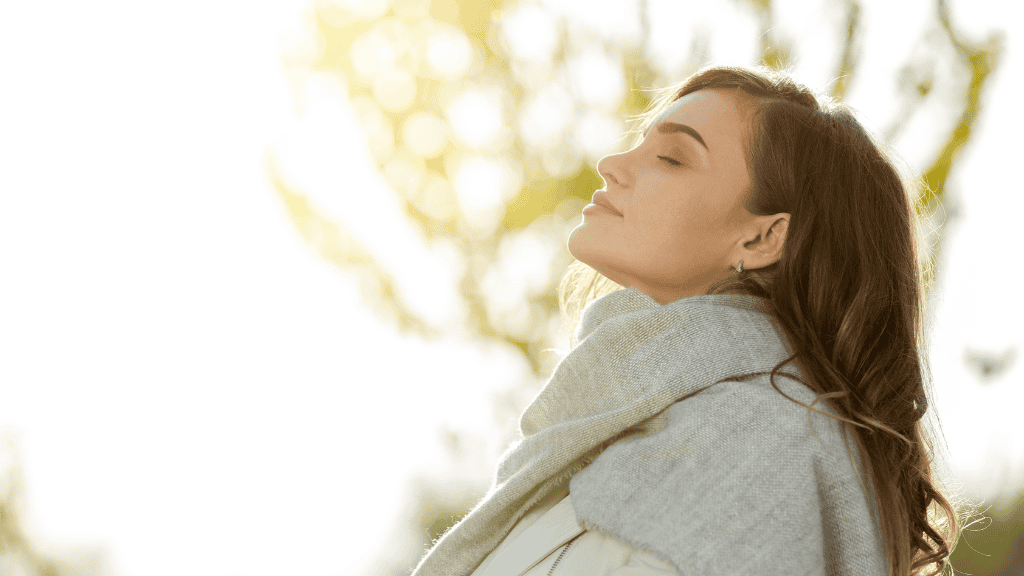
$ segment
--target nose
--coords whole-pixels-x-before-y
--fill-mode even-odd
[[[624,185],[626,180],[623,165],[624,152],[608,155],[600,159],[597,164],[597,169],[599,174],[605,181],[606,185],[613,184],[620,186]]]

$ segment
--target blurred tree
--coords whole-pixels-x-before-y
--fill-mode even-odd
[[[350,101],[368,135],[367,145],[380,170],[396,194],[410,222],[428,238],[443,238],[455,246],[466,265],[458,287],[469,312],[467,324],[477,337],[514,344],[530,362],[539,381],[552,369],[540,352],[557,347],[559,314],[555,288],[571,258],[563,248],[567,233],[578,220],[579,210],[603,182],[592,165],[615,141],[603,136],[621,129],[620,119],[635,117],[650,105],[650,89],[676,82],[707,62],[707,30],[694,29],[690,61],[681,69],[663,69],[652,65],[648,0],[620,3],[635,8],[637,33],[604,34],[569,17],[553,15],[534,3],[505,0],[368,0],[361,3],[317,3],[316,26],[323,45],[314,62],[297,64],[298,68],[340,75],[348,88]],[[332,220],[278,175],[272,155],[269,159],[275,184],[302,238],[326,260],[359,278],[368,304],[402,328],[430,336],[445,330],[424,322],[402,299],[391,273],[341,224]],[[914,208],[925,216],[942,214],[946,182],[978,116],[983,90],[1001,49],[997,34],[980,43],[971,43],[956,32],[944,1],[936,0],[933,27],[943,32],[938,41],[952,47],[967,81],[959,117],[931,165],[920,175],[927,187]],[[406,552],[411,560],[467,511],[476,499],[422,485],[414,488],[414,543]],[[858,70],[862,4],[855,0],[837,0],[846,20],[834,37],[840,48],[830,95],[841,101]],[[906,128],[902,121],[934,94],[929,62],[908,62],[898,79],[878,78],[872,82],[899,81],[905,96],[904,109],[884,134],[891,141]],[[733,3],[754,13],[759,23],[761,63],[774,67],[790,65],[792,48],[776,34],[771,0],[737,0]],[[532,241],[551,246],[549,260],[538,264],[548,275],[537,283],[510,282],[501,274],[511,259],[524,257],[516,245]],[[604,89],[595,89],[586,79],[603,73]],[[495,401],[508,410],[519,390]],[[938,248],[928,255],[932,265],[925,280],[931,285]],[[400,559],[386,573],[405,573],[407,562]],[[529,41],[524,43],[522,30],[529,30]],[[536,381],[522,384],[535,390]]]

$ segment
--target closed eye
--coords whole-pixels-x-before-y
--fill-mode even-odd
[[[682,163],[673,159],[669,157],[663,156],[657,156],[657,158],[666,162],[674,166],[680,166],[683,164]]]

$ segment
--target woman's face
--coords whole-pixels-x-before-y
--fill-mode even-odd
[[[605,189],[595,194],[596,203],[609,202],[615,211],[592,204],[583,209],[583,222],[570,233],[567,246],[572,255],[623,287],[636,287],[662,304],[705,292],[712,283],[731,274],[740,260],[744,260],[744,268],[753,268],[756,259],[743,245],[767,230],[764,218],[751,215],[743,205],[751,183],[745,148],[751,114],[730,93],[717,90],[700,90],[676,100],[658,117],[640,145],[626,152],[607,156],[598,161],[598,170],[605,182]]]

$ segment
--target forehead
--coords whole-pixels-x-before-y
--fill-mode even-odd
[[[721,152],[742,152],[751,117],[748,108],[740,105],[740,101],[733,93],[720,90],[705,89],[691,93],[672,102],[655,120],[654,126],[662,122],[673,122],[687,125],[697,130],[708,144],[708,148],[714,154],[716,149]]]

